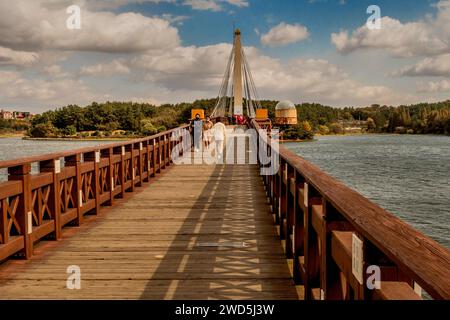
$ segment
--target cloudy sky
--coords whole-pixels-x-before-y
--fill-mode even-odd
[[[246,53],[261,97],[278,100],[289,99],[295,102],[317,102],[334,106],[361,106],[374,103],[399,104],[450,99],[450,0],[369,0],[94,0],[0,0],[0,108],[38,112],[68,104],[86,105],[92,101],[143,101],[155,103],[191,101],[197,98],[216,98],[231,46],[233,23],[242,30]],[[368,5],[377,4],[381,10],[381,30],[371,30],[366,26]],[[67,29],[67,8],[75,4],[81,8],[81,29]]]

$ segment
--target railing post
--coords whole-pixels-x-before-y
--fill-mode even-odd
[[[161,169],[165,169],[166,167],[166,140],[165,135],[162,135],[162,145],[160,153],[160,163]],[[161,139],[160,141],[160,147],[161,145]]]
[[[170,166],[171,164],[171,155],[172,143],[171,139],[170,134],[167,134],[167,166]]]
[[[31,198],[31,178],[30,174],[31,170],[31,165],[32,164],[28,163],[20,166],[8,168],[8,180],[17,181],[22,181],[22,186],[23,190],[19,198],[19,204],[16,215],[17,215],[17,220],[21,229],[24,241],[24,248],[21,252],[26,259],[30,259],[33,253],[32,228]]]
[[[135,162],[135,156],[134,143],[132,143],[127,146],[127,147],[130,152],[131,155],[129,163],[129,168],[131,176],[131,192],[134,192],[135,190],[135,179],[136,175]]]
[[[169,133],[167,134],[168,140],[168,153],[167,151],[168,157],[168,165],[169,167],[172,163],[172,149],[173,151],[175,141],[172,141],[171,137],[171,133]]]
[[[120,171],[121,189],[120,197],[123,198],[125,197],[125,173],[125,162],[126,164],[125,160],[126,150],[125,146],[121,146],[121,154]]]
[[[120,185],[121,191],[123,188],[123,183],[121,179],[122,174],[121,173],[121,168],[122,164],[121,161],[115,163],[117,155],[122,159],[122,147],[120,146],[118,147],[113,147],[112,152],[112,168],[113,166],[112,177],[113,177],[112,184],[114,187],[112,191],[113,193],[113,204],[115,200],[116,199],[114,199],[117,194],[116,190]],[[121,196],[121,193],[118,193],[119,197]]]
[[[293,256],[294,260],[293,264],[294,274],[294,280],[296,284],[302,284],[302,279],[300,270],[302,267],[299,260],[302,255],[304,258],[304,212],[300,203],[301,198],[300,194],[300,186],[302,186],[304,182],[302,176],[295,170],[294,174],[295,186],[294,198],[294,202],[295,210],[294,208],[293,235],[294,249]]]
[[[99,171],[100,153],[99,151],[95,151],[93,152],[89,152],[84,154],[84,161],[93,162],[94,166],[94,170],[93,172],[91,184],[93,189],[93,191],[95,198],[95,214],[99,214],[100,210],[100,193],[99,186],[100,188],[99,181]],[[86,178],[84,179],[87,179],[87,175]]]
[[[107,183],[109,186],[110,199],[108,203],[106,203],[110,206],[114,205],[114,188],[115,190],[114,181],[114,159],[114,152],[113,148],[109,148],[105,150],[104,151],[105,155],[104,153],[105,158],[108,158],[108,168]]]
[[[365,300],[366,296],[367,287],[366,286],[367,275],[365,271],[366,271],[367,266],[366,261],[368,261],[367,252],[366,248],[367,246],[365,239],[362,235],[355,231],[354,235],[361,240],[362,245],[361,249],[362,251],[360,257],[362,260],[361,262],[362,266],[361,271],[362,269],[362,283],[357,282],[357,287],[355,291],[355,296],[356,300]]]
[[[139,142],[139,150],[138,161],[139,175],[139,179],[138,186],[142,187],[144,178],[143,174],[144,170],[143,159],[143,142]]]
[[[155,150],[156,162],[157,168],[156,166],[154,167],[158,169],[155,172],[155,176],[156,174],[161,172],[161,146],[160,139],[159,135],[156,139],[155,137],[155,145],[156,149]]]
[[[294,175],[294,170],[288,163],[286,168],[287,172],[286,187],[287,194],[286,195],[286,227],[285,231],[286,247],[286,255],[288,259],[293,258],[294,246],[294,238],[293,240],[295,213],[295,201],[296,185]]]
[[[152,145],[152,156],[153,172],[153,176],[156,177],[157,171],[156,164],[157,166],[157,161],[156,138],[154,138],[151,143]]]
[[[330,247],[331,249],[330,240],[330,233],[329,226],[327,220],[328,210],[327,205],[327,201],[322,197],[323,218],[322,223],[322,232],[318,235],[320,244],[321,251],[320,262],[320,278],[321,298],[324,300],[328,299],[328,294],[329,290],[328,280],[331,274],[328,270],[328,265],[331,264],[331,254]]]
[[[286,214],[286,198],[287,196],[285,180],[287,174],[286,169],[286,162],[283,160],[281,160],[281,164],[279,174],[279,184],[278,188],[279,192],[279,196],[278,201],[279,201],[278,212],[278,222],[280,226],[280,239],[285,240],[285,230],[286,224],[285,226],[286,220],[285,222]]]
[[[146,140],[145,145],[146,158],[147,164],[147,178],[146,176],[147,182],[150,182],[151,178],[151,153],[149,140]]]
[[[83,216],[81,208],[82,206],[81,192],[82,188],[81,183],[81,154],[74,154],[76,155],[69,156],[65,158],[65,167],[75,167],[75,172],[74,183],[72,187],[72,197],[75,203],[77,212],[77,217],[75,221],[76,225],[79,226],[83,223]]]
[[[178,156],[183,157],[184,153],[184,142],[183,135],[184,129],[180,129],[177,134],[178,140],[177,145],[178,143],[179,148],[177,149],[180,150]]]
[[[40,162],[39,164],[40,172],[51,172],[53,175],[53,183],[51,189],[49,203],[50,201],[49,208],[52,213],[55,226],[54,236],[56,240],[61,239],[61,235],[62,231],[61,222],[60,188],[60,184],[59,180],[61,168],[60,163],[60,158]]]

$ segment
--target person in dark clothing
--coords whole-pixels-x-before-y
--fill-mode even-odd
[[[194,146],[194,151],[199,153],[203,139],[202,135],[203,127],[203,122],[200,117],[200,114],[196,114],[195,118],[191,123],[191,131],[193,136]]]

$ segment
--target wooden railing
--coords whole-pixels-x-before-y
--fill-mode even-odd
[[[421,287],[434,299],[450,299],[450,251],[401,220],[284,147],[279,146],[280,169],[276,174],[264,176],[264,181],[271,203],[276,221],[279,225],[281,238],[285,244],[286,257],[293,260],[293,276],[296,283],[305,285],[305,299],[359,299],[363,300],[378,299],[420,299]],[[379,268],[381,279],[377,287],[373,288],[374,266]],[[271,147],[270,142],[265,145],[268,155],[274,152]],[[253,120],[252,125],[255,129],[259,129],[258,123]]]
[[[116,198],[123,198],[126,192],[132,192],[171,164],[171,157],[173,149],[183,142],[183,133],[187,125],[152,136],[120,143],[108,144],[71,151],[0,162],[0,169],[8,169],[8,181],[0,182],[0,261],[14,255],[30,258],[33,253],[33,244],[43,238],[60,239],[63,227],[69,224],[82,225],[85,214],[97,214],[103,206],[113,206]],[[39,171],[36,175],[31,173],[31,165],[38,162]]]

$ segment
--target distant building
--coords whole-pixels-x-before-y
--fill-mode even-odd
[[[11,119],[20,120],[28,120],[32,119],[33,115],[29,112],[15,111],[11,111],[3,110],[3,108],[0,112],[0,119],[11,120]]]
[[[13,119],[13,113],[9,111],[3,110],[3,108],[0,112],[0,118],[3,119],[7,120],[9,119]]]
[[[13,118],[17,120],[27,120],[32,118],[32,114],[29,112],[14,111],[13,114]]]

